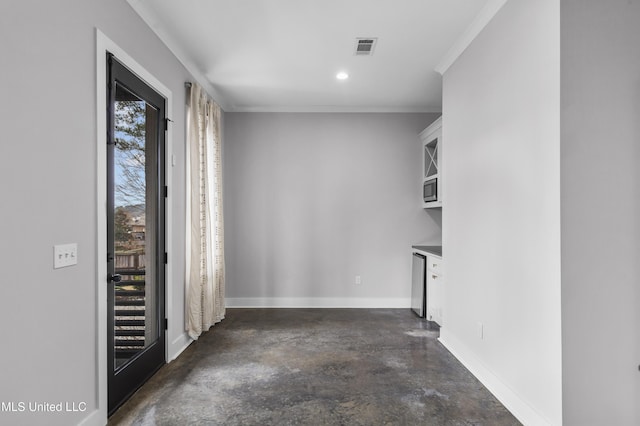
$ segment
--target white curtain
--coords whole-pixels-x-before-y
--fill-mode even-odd
[[[213,325],[221,321],[225,316],[224,249],[222,194],[222,173],[220,123],[221,108],[196,84],[191,85],[187,115],[187,199],[186,268],[186,329],[191,338],[196,339]]]

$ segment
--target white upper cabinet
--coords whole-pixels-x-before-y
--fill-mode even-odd
[[[442,117],[440,117],[424,130],[420,134],[422,145],[421,191],[422,190],[421,202],[424,208],[437,208],[442,207],[442,127]]]

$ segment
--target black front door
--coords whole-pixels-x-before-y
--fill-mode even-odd
[[[112,413],[165,362],[165,193],[165,99],[109,54],[108,59],[108,80],[107,197],[107,224],[108,346],[108,411]]]

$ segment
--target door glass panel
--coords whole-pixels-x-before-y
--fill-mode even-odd
[[[435,175],[438,173],[437,152],[438,148],[437,139],[425,145],[424,159],[425,171],[425,177],[430,177]]]
[[[114,163],[114,232],[115,274],[121,275],[121,281],[114,284],[114,368],[116,371],[159,338],[157,307],[157,280],[155,276],[158,249],[156,239],[157,195],[157,163],[146,160],[156,158],[158,122],[159,114],[158,110],[121,85],[116,83],[114,110],[114,138],[115,142]]]

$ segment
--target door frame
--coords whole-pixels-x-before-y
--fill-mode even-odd
[[[125,66],[166,99],[166,117],[172,119],[173,96],[170,90],[114,42],[96,28],[96,127],[97,131],[96,190],[96,231],[97,235],[96,258],[96,275],[94,284],[96,289],[96,321],[97,325],[96,336],[97,384],[97,408],[82,424],[106,424],[108,416],[108,376],[107,353],[107,269],[106,265],[107,251],[107,156],[106,152],[107,136],[107,95],[106,91],[107,75],[107,52],[111,53]],[[172,311],[173,266],[172,257],[173,238],[172,233],[172,192],[171,187],[165,200],[165,241],[168,258],[166,266],[165,291],[165,314],[170,326],[173,324]],[[171,186],[173,158],[172,142],[173,138],[171,124],[166,132],[165,145],[166,158],[165,165],[165,181],[167,186]],[[170,362],[169,350],[171,326],[165,333],[165,359]]]

